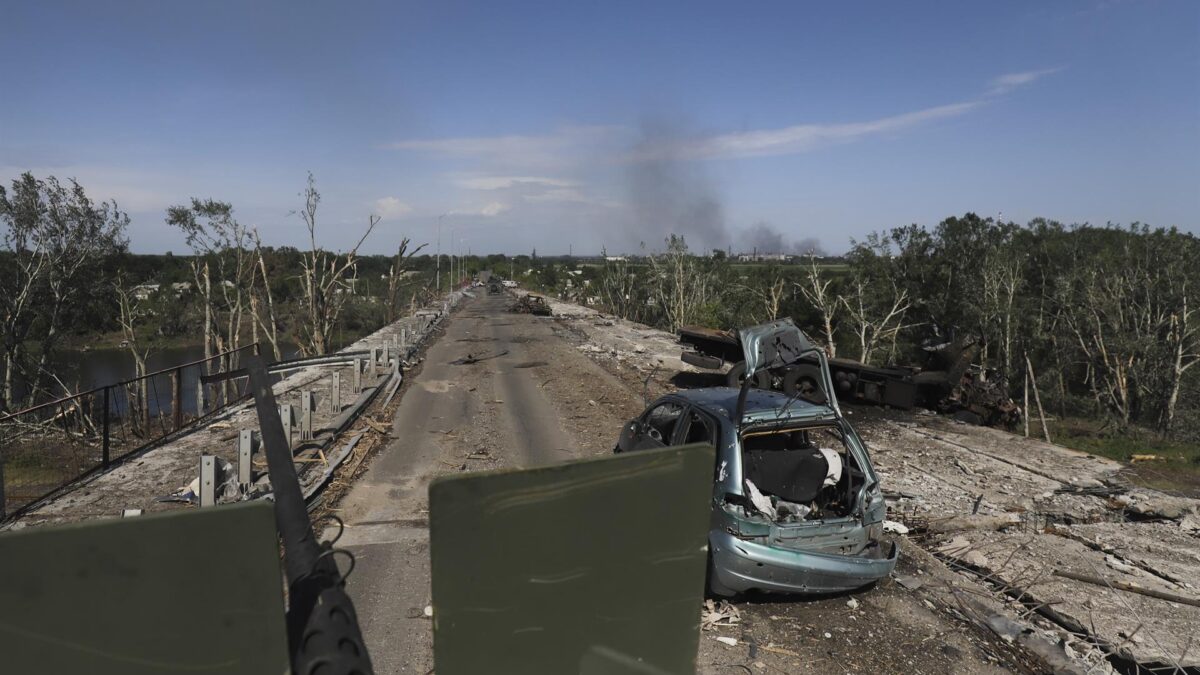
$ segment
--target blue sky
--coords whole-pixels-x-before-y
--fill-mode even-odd
[[[476,252],[611,252],[660,247],[666,232],[683,232],[694,247],[794,246],[815,240],[833,252],[874,230],[973,211],[1023,222],[1038,215],[1068,222],[1146,222],[1200,232],[1200,2],[1094,0],[1074,2],[929,3],[683,2],[412,3],[5,2],[0,15],[0,58],[6,77],[0,96],[0,181],[24,171],[77,178],[95,199],[115,198],[133,217],[130,233],[136,252],[186,251],[181,237],[162,222],[165,207],[195,196],[225,200],[271,244],[302,245],[304,228],[292,212],[310,169],[323,193],[321,243],[335,249],[352,245],[372,212],[384,218],[367,245],[374,253],[391,250],[404,235],[434,245],[441,215],[443,251],[453,243]]]

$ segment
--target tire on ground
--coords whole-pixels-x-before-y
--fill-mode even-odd
[[[740,388],[742,384],[746,367],[744,361],[736,364],[729,370],[726,376],[727,386],[734,388]],[[770,377],[768,373],[760,371],[755,373],[753,387],[761,389],[770,389]]]

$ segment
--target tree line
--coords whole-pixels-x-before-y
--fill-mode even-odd
[[[602,306],[618,316],[674,331],[689,323],[729,329],[790,315],[833,356],[844,356],[872,364],[922,365],[930,347],[940,344],[973,345],[982,376],[1002,379],[1014,397],[1019,397],[1028,369],[1035,371],[1044,396],[1061,416],[1078,415],[1101,419],[1118,431],[1137,424],[1174,437],[1200,438],[1200,421],[1180,411],[1200,408],[1200,329],[1196,293],[1200,282],[1200,240],[1174,227],[1068,225],[1040,218],[1023,225],[967,213],[928,227],[916,224],[878,232],[852,244],[843,264],[829,265],[814,257],[804,265],[737,267],[721,256],[691,254],[684,237],[669,236],[664,252],[632,260],[618,259],[575,270],[537,270],[530,279],[564,295]]]
[[[163,220],[183,234],[189,255],[140,256],[129,253],[128,216],[114,201],[94,202],[78,182],[24,174],[0,189],[0,340],[3,349],[0,412],[11,411],[74,392],[78,388],[53,369],[54,357],[70,339],[117,332],[134,359],[136,376],[143,375],[148,352],[171,341],[203,341],[205,358],[259,341],[277,359],[288,345],[303,354],[323,354],[336,348],[339,336],[356,336],[395,320],[411,304],[427,301],[433,293],[428,284],[428,262],[414,257],[424,247],[404,238],[391,256],[365,256],[358,251],[379,222],[374,215],[368,219],[353,247],[343,252],[328,252],[317,245],[321,196],[310,174],[295,217],[303,227],[309,245],[303,249],[264,246],[258,231],[239,222],[230,203],[201,198],[167,208]]]

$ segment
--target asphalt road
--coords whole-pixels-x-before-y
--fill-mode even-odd
[[[432,625],[422,610],[431,603],[430,586],[427,487],[435,476],[452,471],[530,466],[577,457],[581,451],[561,423],[562,413],[543,386],[550,370],[546,352],[564,349],[549,320],[507,312],[510,297],[482,295],[468,303],[449,320],[445,334],[428,349],[422,369],[408,384],[393,422],[393,441],[379,455],[340,504],[339,514],[348,525],[339,545],[355,553],[357,565],[348,583],[378,673],[425,673],[432,669]],[[580,364],[589,363],[584,356],[567,351]]]

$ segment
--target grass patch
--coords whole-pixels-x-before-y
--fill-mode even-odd
[[[1125,473],[1135,483],[1152,488],[1200,496],[1200,443],[1165,439],[1148,430],[1133,428],[1121,433],[1104,428],[1096,421],[1077,418],[1069,418],[1050,422],[1050,430],[1054,442],[1076,450],[1126,463],[1130,466]],[[1135,456],[1154,456],[1154,460],[1135,461]]]

